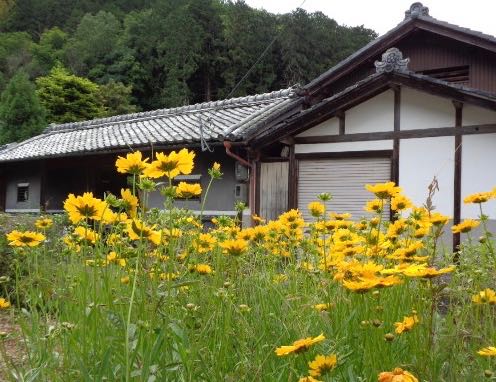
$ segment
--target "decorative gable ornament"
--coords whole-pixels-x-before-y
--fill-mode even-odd
[[[415,18],[421,16],[429,16],[429,8],[424,6],[421,2],[414,2],[410,7],[410,9],[405,12],[405,18]]]
[[[408,68],[409,58],[403,59],[403,55],[401,51],[394,47],[387,50],[387,51],[382,54],[382,61],[375,61],[376,73],[389,73],[395,71],[403,72],[407,72]]]

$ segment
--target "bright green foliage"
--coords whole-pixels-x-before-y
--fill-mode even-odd
[[[14,5],[14,0],[4,0],[0,2],[0,21],[2,21],[6,19],[7,18],[10,11]]]
[[[33,79],[47,75],[52,68],[59,63],[77,76],[84,77],[100,85],[115,81],[131,87],[133,99],[145,110],[176,106],[270,91],[308,82],[375,37],[375,33],[363,27],[345,27],[321,13],[308,13],[301,9],[281,16],[252,8],[243,1],[203,0],[17,0],[14,6],[0,9],[0,50],[0,88],[21,68]]]
[[[132,104],[132,87],[124,85],[120,82],[110,81],[109,83],[99,86],[100,92],[104,106],[107,110],[107,116],[133,113],[138,110],[136,106]]]
[[[101,82],[107,79],[113,63],[118,57],[118,53],[115,49],[118,43],[118,39],[121,34],[122,27],[120,22],[112,13],[101,11],[95,15],[89,14],[84,15],[66,49],[66,57],[67,63],[74,73],[87,77],[94,81]]]
[[[32,46],[33,62],[32,66],[34,72],[36,69],[38,75],[46,75],[52,67],[59,63],[63,62],[66,43],[69,35],[57,27],[53,28],[48,30],[41,35],[39,43]]]
[[[35,92],[35,87],[29,80],[26,74],[20,72],[11,79],[2,93],[0,101],[0,144],[24,140],[40,133],[46,124],[44,117],[45,113]]]
[[[197,68],[195,72],[188,82],[191,90],[194,95],[193,102],[211,101],[218,92],[218,88],[222,80],[221,76],[223,71],[227,68],[229,63],[226,56],[227,52],[225,45],[225,38],[223,35],[223,27],[221,17],[224,11],[223,6],[217,2],[209,0],[191,0],[189,6],[189,12],[195,25],[199,27],[196,38],[199,44],[201,54],[196,58]]]
[[[224,84],[223,88],[219,92],[219,97],[225,97],[229,95],[236,85],[278,34],[277,21],[272,14],[251,8],[243,2],[237,2],[230,5],[226,10],[224,18],[224,31],[227,57],[229,64],[221,74]],[[272,46],[243,82],[239,86],[233,96],[239,96],[264,92],[268,89],[275,89],[275,82],[277,78],[278,64],[277,52],[274,43]]]
[[[36,81],[38,95],[42,104],[47,109],[47,118],[49,122],[63,123],[68,122],[84,120],[105,116],[106,112],[100,93],[99,86],[87,79],[71,74],[61,66],[55,66],[47,76],[39,77]]]
[[[282,79],[286,84],[306,83],[333,66],[360,47],[366,44],[376,34],[371,30],[359,27],[351,34],[348,28],[339,26],[335,20],[329,18],[321,12],[308,13],[301,8],[290,14],[283,15],[282,20],[283,31],[280,38],[280,50],[282,65]],[[346,47],[350,48],[344,53]]]
[[[30,36],[24,32],[17,32],[13,33],[4,33],[0,34],[0,72],[4,74],[6,80],[10,79],[19,69],[26,69],[31,61],[31,52],[32,42]]]
[[[188,10],[188,6],[181,2],[175,2],[178,4],[158,3],[153,9],[131,14],[125,20],[124,44],[129,49],[134,61],[130,73],[131,81],[134,85],[135,95],[145,109],[175,106],[188,103],[191,97],[191,91],[186,81],[194,74],[198,67],[198,62],[201,57],[201,30]],[[140,59],[147,56],[146,60]]]

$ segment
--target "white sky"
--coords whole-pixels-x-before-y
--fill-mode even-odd
[[[415,0],[306,0],[302,7],[309,12],[321,11],[341,24],[352,26],[363,25],[374,30],[381,35],[391,29],[404,19],[404,13]],[[429,8],[430,15],[440,20],[445,21],[492,35],[496,35],[496,1],[492,0],[425,0],[421,2]],[[251,7],[262,8],[274,13],[285,13],[294,11],[304,0],[245,0]]]

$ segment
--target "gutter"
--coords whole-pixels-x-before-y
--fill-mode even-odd
[[[241,157],[231,151],[232,143],[232,142],[226,140],[223,143],[226,150],[226,154],[231,157],[235,159],[239,162],[244,166],[251,169],[252,168],[252,164],[248,161]]]

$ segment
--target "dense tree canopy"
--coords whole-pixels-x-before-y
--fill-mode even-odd
[[[29,80],[26,74],[22,72],[18,72],[8,83],[1,95],[0,100],[0,144],[12,142],[18,142],[40,133],[46,124],[44,116],[44,111],[35,92],[35,87]]]
[[[374,31],[362,27],[345,27],[320,12],[310,13],[300,9],[288,14],[278,15],[249,7],[244,1],[218,0],[18,0],[6,2],[0,9],[0,92],[19,71],[27,74],[29,80],[35,82],[49,123],[91,118],[107,115],[175,106],[275,90],[293,85],[306,83],[375,37]],[[71,106],[67,104],[73,98],[47,92],[56,82],[55,78],[68,80],[76,94],[89,96],[83,101],[79,100]]]

